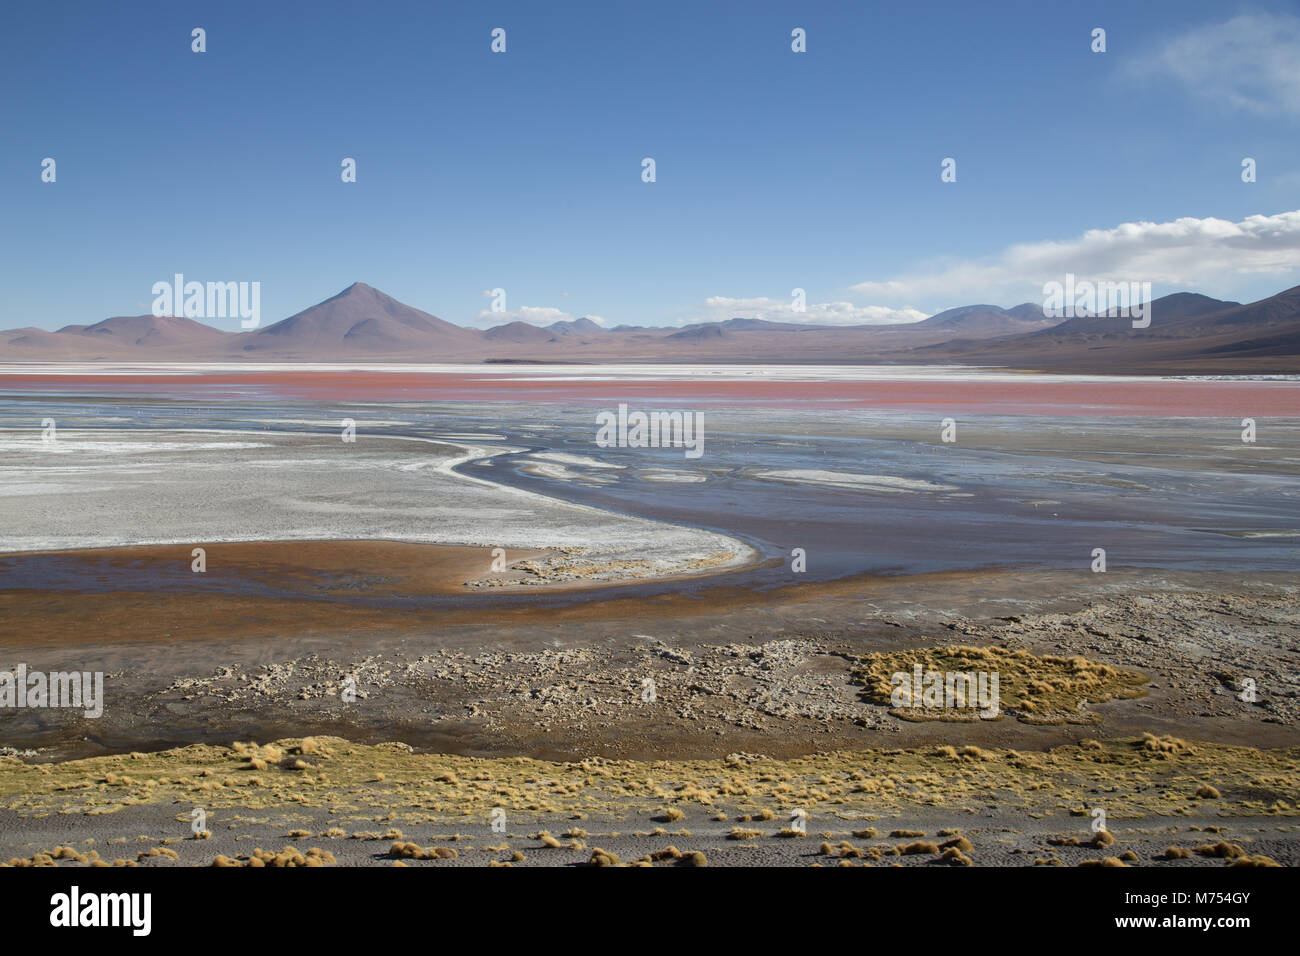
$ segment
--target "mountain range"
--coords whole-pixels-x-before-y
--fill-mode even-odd
[[[674,362],[814,364],[985,365],[1057,371],[1179,374],[1300,373],[1300,286],[1247,305],[1193,293],[1177,293],[1153,300],[1149,328],[1133,329],[1128,318],[1110,315],[1045,318],[1041,305],[1027,303],[1008,309],[982,304],[950,309],[913,324],[834,326],[740,318],[676,327],[601,326],[587,317],[540,326],[516,321],[485,330],[465,328],[404,304],[363,283],[354,283],[333,297],[271,325],[244,332],[225,332],[185,317],[114,316],[89,325],[70,325],[53,332],[31,327],[0,332],[0,362],[315,362],[373,361],[422,363],[535,362],[557,363]]]

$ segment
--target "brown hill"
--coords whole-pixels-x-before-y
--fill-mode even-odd
[[[262,352],[267,358],[325,361],[358,357],[404,359],[411,361],[432,361],[452,357],[460,357],[473,350],[482,341],[479,332],[458,326],[406,305],[363,283],[354,283],[335,296],[270,326],[240,335],[233,346],[247,358]]]
[[[989,337],[1011,335],[1039,330],[1058,325],[1063,320],[1044,316],[1041,306],[1026,303],[1011,309],[1005,309],[990,305],[976,305],[950,309],[920,321],[912,327],[918,330],[942,330],[961,337]]]
[[[514,321],[507,324],[495,327],[482,333],[484,338],[493,342],[526,343],[547,343],[557,341],[557,335],[547,329],[521,321]]]
[[[140,346],[148,348],[186,346],[198,343],[215,343],[232,335],[188,318],[173,316],[156,316],[146,315],[112,317],[90,325],[69,325],[58,330],[55,334],[91,338],[128,347]]]

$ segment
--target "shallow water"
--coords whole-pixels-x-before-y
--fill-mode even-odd
[[[1232,422],[1111,418],[1091,425],[1076,418],[965,416],[964,435],[983,427],[978,441],[939,443],[934,417],[905,412],[846,413],[837,411],[704,408],[708,428],[702,458],[686,459],[681,449],[598,448],[592,408],[584,405],[417,403],[322,406],[276,400],[201,403],[127,400],[0,401],[0,427],[28,430],[36,442],[42,418],[54,417],[60,429],[185,428],[337,432],[342,418],[356,419],[360,441],[367,433],[431,438],[472,435],[527,450],[460,466],[460,472],[562,499],[727,533],[755,545],[768,560],[767,565],[728,576],[729,582],[767,586],[797,579],[789,560],[796,547],[807,553],[803,580],[823,580],[858,573],[893,574],[1012,566],[1090,569],[1095,548],[1105,548],[1108,565],[1230,572],[1300,571],[1300,431],[1293,422],[1270,423],[1267,441],[1242,453]],[[765,480],[758,473],[777,470],[885,476],[948,486],[952,491],[877,491]],[[566,461],[563,480],[525,471],[538,452],[578,456],[624,467],[598,469]],[[30,587],[29,574],[0,561],[0,587]],[[52,558],[39,564],[46,586],[59,580],[60,564]],[[653,480],[665,471],[706,480],[693,482]],[[194,587],[193,576],[180,574],[176,586]],[[221,581],[211,578],[202,587],[220,589]],[[646,585],[647,594],[674,586]]]

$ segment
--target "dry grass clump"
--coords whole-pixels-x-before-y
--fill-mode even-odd
[[[235,754],[244,758],[249,762],[246,769],[265,770],[271,764],[278,763],[284,758],[284,751],[273,743],[260,747],[255,743],[246,743],[236,742],[231,745],[231,749]]]
[[[926,841],[917,841],[907,844],[897,846],[898,854],[901,855],[939,854],[940,850],[939,846],[932,842]]]
[[[738,826],[734,826],[727,835],[727,839],[739,841],[752,840],[761,836],[761,831],[758,830],[748,829]]]
[[[863,849],[855,847],[846,841],[833,845],[828,842],[823,842],[819,848],[819,854],[826,856],[837,856],[842,859],[849,859],[869,857],[875,859],[879,859],[881,853],[875,849]]]
[[[142,851],[137,854],[137,860],[142,861],[148,858],[162,858],[174,860],[179,860],[179,853],[166,847],[159,846],[146,851]]]
[[[1281,865],[1272,859],[1264,855],[1250,855],[1233,860],[1229,865],[1231,867],[1280,867]]]
[[[1207,844],[1194,848],[1193,852],[1202,856],[1235,859],[1250,856],[1240,845],[1220,841],[1212,845]]]
[[[685,814],[679,809],[674,807],[661,810],[651,818],[657,822],[665,822],[663,823],[675,822],[684,818]]]
[[[788,827],[784,827],[775,835],[781,838],[803,838],[807,837],[807,831]]]
[[[451,848],[434,846],[423,848],[417,844],[398,840],[392,843],[389,853],[391,857],[402,859],[454,859],[458,857],[458,852]]]
[[[1082,657],[1037,656],[1026,650],[956,645],[871,654],[864,657],[853,675],[863,686],[862,698],[872,703],[891,708],[890,714],[907,720],[980,720],[971,700],[966,707],[892,707],[893,674],[901,672],[911,674],[918,663],[925,672],[998,673],[1000,711],[1032,723],[1082,723],[1095,721],[1097,716],[1080,713],[1083,701],[1094,703],[1145,696],[1146,675],[1087,660]]]
[[[699,851],[684,852],[671,845],[661,850],[654,851],[634,861],[628,865],[643,867],[652,866],[657,862],[670,862],[678,866],[693,866],[702,867],[707,865],[707,859],[703,853]],[[613,864],[596,862],[594,856],[591,865],[617,865],[618,858],[612,854],[604,854],[615,860]]]
[[[956,849],[964,853],[969,853],[973,851],[973,844],[965,836],[959,836],[939,844],[941,850]]]
[[[1128,865],[1117,857],[1105,857],[1100,859],[1085,860],[1078,865],[1081,867],[1125,867]]]
[[[1208,799],[1221,799],[1221,792],[1213,786],[1206,784],[1200,784],[1194,793],[1197,798]]]
[[[1145,731],[1136,745],[1141,749],[1164,757],[1171,756],[1195,754],[1194,749],[1185,741],[1168,735],[1158,736]]]
[[[923,837],[926,835],[924,831],[903,829],[897,829],[890,832],[890,838],[910,838]]]
[[[971,866],[973,863],[972,859],[956,846],[953,846],[943,850],[940,861],[949,865],[958,866]]]
[[[313,737],[306,737],[301,740],[296,752],[306,755],[315,755],[324,758],[328,758],[332,756],[332,752],[327,746],[324,740]]]
[[[1045,841],[1050,845],[1055,846],[1078,847],[1088,845],[1099,848],[1110,846],[1115,843],[1115,838],[1108,830],[1099,830],[1085,843],[1073,836],[1065,837],[1050,837]]]
[[[852,831],[852,835],[856,838],[863,839],[873,839],[877,837],[878,831],[874,828],[865,828],[867,829],[856,830]]]
[[[1157,859],[1162,859],[1169,860],[1190,858],[1191,852],[1184,848],[1173,846],[1169,846],[1162,855],[1158,856]]]
[[[295,847],[287,846],[278,854],[257,848],[249,855],[241,855],[233,859],[219,854],[211,865],[215,867],[252,867],[256,868],[269,867],[283,868],[290,867],[318,867],[336,864],[336,858],[328,851],[313,847],[304,854]]]
[[[621,860],[617,854],[598,848],[594,848],[588,862],[588,866],[599,867],[605,867],[620,866]]]
[[[39,852],[28,858],[11,858],[8,862],[0,863],[0,868],[58,867],[58,860],[66,860],[94,866],[108,866],[109,864],[101,860],[98,853],[92,850],[85,854],[69,846],[61,846],[47,852]],[[119,861],[118,865],[126,865],[125,861]],[[132,861],[131,866],[137,865]]]

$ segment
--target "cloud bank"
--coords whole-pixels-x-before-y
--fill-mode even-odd
[[[1090,280],[1148,281],[1156,285],[1197,288],[1248,275],[1286,276],[1300,274],[1300,210],[1272,215],[1252,215],[1238,222],[1215,218],[1182,218],[1169,222],[1134,222],[1107,229],[1089,230],[1076,239],[1018,244],[987,260],[959,262],[890,279],[857,283],[851,289],[864,297],[884,301],[968,303],[978,301],[1020,302],[1041,299],[1043,284],[1071,273]]]
[[[849,302],[807,303],[804,312],[794,312],[792,301],[765,297],[743,298],[713,296],[706,300],[702,316],[679,320],[679,324],[704,321],[722,321],[733,318],[750,318],[779,322],[826,325],[895,324],[913,322],[926,318],[928,314],[914,309],[885,306],[859,306]]]

